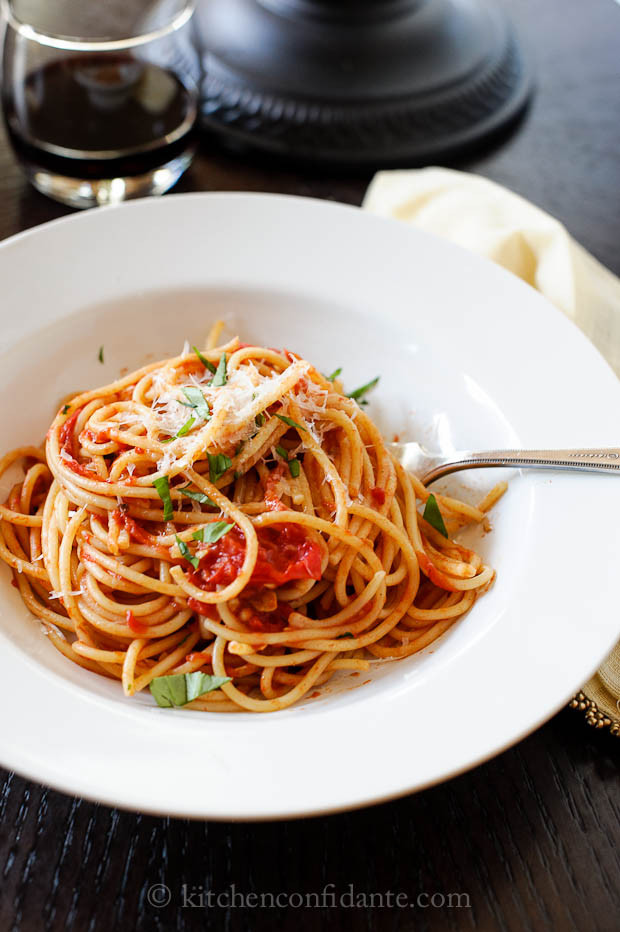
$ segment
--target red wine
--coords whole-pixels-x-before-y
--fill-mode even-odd
[[[125,55],[99,54],[76,56],[53,62],[29,73],[19,91],[19,98],[6,87],[3,96],[4,115],[11,141],[19,157],[48,171],[66,176],[91,180],[140,175],[165,164],[193,148],[197,109],[193,96],[173,72]]]

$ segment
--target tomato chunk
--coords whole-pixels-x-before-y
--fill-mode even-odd
[[[250,586],[271,585],[281,585],[295,580],[312,579],[319,580],[321,576],[321,547],[307,536],[303,528],[291,522],[257,529],[259,546],[256,564],[249,583]],[[208,546],[201,558],[198,569],[190,573],[190,579],[193,584],[207,591],[212,591],[218,586],[227,586],[236,579],[244,562],[245,550],[245,538],[241,531],[236,527],[218,541]]]
[[[273,632],[282,631],[286,627],[288,618],[292,611],[291,607],[285,603],[278,603],[277,608],[271,612],[261,612],[255,611],[247,621],[248,627],[252,630],[260,632]]]

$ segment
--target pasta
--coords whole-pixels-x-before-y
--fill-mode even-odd
[[[500,484],[477,508],[443,495],[434,496],[400,466],[363,408],[365,387],[347,397],[337,373],[328,378],[294,353],[241,343],[237,338],[218,346],[222,325],[217,324],[203,352],[187,349],[175,358],[150,364],[108,385],[73,397],[57,413],[44,447],[21,447],[0,461],[0,475],[20,462],[25,472],[0,509],[0,556],[11,569],[22,598],[63,656],[96,674],[119,680],[127,697],[150,687],[158,703],[210,711],[268,712],[283,709],[311,694],[340,670],[362,673],[379,660],[404,658],[424,649],[467,612],[493,580],[494,571],[453,537],[465,524],[480,522],[506,487]]]

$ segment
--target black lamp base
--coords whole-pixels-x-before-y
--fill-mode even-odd
[[[496,3],[485,0],[203,0],[195,18],[205,52],[202,115],[203,127],[222,135],[227,142],[294,159],[364,166],[425,163],[451,156],[501,129],[520,114],[530,94],[530,80],[510,25]]]

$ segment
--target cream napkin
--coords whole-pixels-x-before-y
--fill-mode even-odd
[[[441,168],[380,172],[373,178],[362,207],[373,213],[402,220],[440,236],[491,259],[527,282],[542,293],[580,327],[620,376],[620,280],[575,242],[560,222],[514,193],[480,176]],[[620,643],[583,691],[610,720],[620,721]]]

